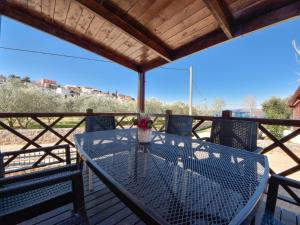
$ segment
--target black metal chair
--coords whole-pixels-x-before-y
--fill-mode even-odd
[[[86,121],[85,131],[88,132],[93,132],[107,130],[111,130],[116,129],[115,119],[114,116],[108,116],[97,115],[93,116],[87,116]],[[89,168],[89,190],[92,190],[93,188],[93,181],[92,172]]]
[[[241,120],[214,119],[212,123],[210,138],[202,138],[200,139],[214,143],[245,150],[258,153],[262,151],[262,148],[257,147],[258,124],[256,122]]]
[[[106,130],[111,130],[116,129],[115,119],[114,116],[99,116],[95,115],[97,116],[87,116],[86,121],[86,127],[85,131],[88,132],[92,132]]]
[[[169,115],[167,119],[167,125],[166,132],[171,134],[175,134],[181,136],[191,136],[192,134],[193,117],[189,116],[173,115]]]
[[[299,189],[300,191],[300,182],[295,180],[294,180],[284,177],[278,175],[272,174],[269,180],[269,185],[267,199],[265,212],[263,216],[261,224],[264,225],[280,225],[285,224],[279,220],[281,219],[279,218],[275,218],[274,215],[276,207],[277,198],[278,194],[279,186],[282,186],[290,188]],[[300,201],[298,200],[297,204],[299,208],[299,213],[300,211]],[[299,218],[300,220],[300,213],[297,218],[298,219]],[[297,199],[299,199],[299,195],[298,197],[296,196]],[[298,223],[300,222],[299,220]]]
[[[70,149],[69,145],[65,144],[65,145],[52,146],[48,147],[44,147],[32,149],[28,149],[19,151],[0,152],[0,178],[6,175],[12,174],[16,175],[21,172],[22,173],[25,171],[30,170],[30,171],[39,169],[39,168],[52,166],[59,166],[67,164],[71,164],[71,158]]]
[[[22,160],[25,159],[24,155],[28,154],[28,157],[34,157],[36,153],[43,152],[44,156],[39,157],[32,167],[27,166],[24,170],[32,170],[45,165],[40,165],[40,164],[46,156],[50,155],[55,157],[64,161],[67,165],[54,168],[41,170],[36,172],[30,172],[26,174],[16,175],[0,178],[0,224],[14,224],[22,222],[46,212],[54,209],[69,203],[73,203],[74,211],[73,216],[69,219],[75,223],[73,224],[88,224],[85,209],[83,185],[82,175],[77,165],[71,165],[70,154],[69,148],[65,146],[56,146],[54,147],[50,147],[27,150],[16,151],[0,153],[0,163],[2,175],[5,175],[5,165],[9,165],[13,160],[13,159],[22,155]],[[64,159],[59,156],[54,156],[53,149],[61,148],[66,149],[65,153],[66,155]],[[18,172],[23,171],[22,169],[14,170],[13,171]],[[10,176],[12,170],[8,170]],[[19,165],[23,165],[21,161]]]

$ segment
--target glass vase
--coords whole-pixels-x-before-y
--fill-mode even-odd
[[[138,141],[141,143],[147,143],[151,142],[152,138],[152,129],[148,129],[138,128],[138,132],[137,137],[138,135]]]

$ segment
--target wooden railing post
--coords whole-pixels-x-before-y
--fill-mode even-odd
[[[87,110],[86,108],[86,113],[89,114],[93,114],[93,109],[89,108]]]
[[[172,115],[172,110],[166,110],[165,113],[166,114],[165,119],[165,129],[167,130],[168,125],[168,121],[169,115]]]
[[[172,115],[172,110],[166,110],[165,112],[167,116],[170,115]]]
[[[225,119],[230,119],[232,116],[232,111],[230,110],[223,110],[222,113],[222,118]]]

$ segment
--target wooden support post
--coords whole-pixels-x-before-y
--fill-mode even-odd
[[[222,118],[226,119],[230,119],[232,116],[232,111],[230,110],[223,110],[222,113]]]
[[[139,72],[138,89],[138,101],[137,99],[138,107],[138,112],[140,113],[144,113],[145,107],[145,72]]]

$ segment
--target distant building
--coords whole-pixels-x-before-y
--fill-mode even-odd
[[[61,87],[57,88],[55,91],[57,94],[66,96],[71,95],[72,90],[71,92],[71,90],[67,90]]]
[[[241,109],[236,109],[232,110],[232,116],[235,117],[241,117],[246,118],[250,117],[250,113],[249,110]]]
[[[38,84],[43,87],[46,88],[56,89],[58,85],[57,86],[57,81],[53,80],[43,79],[39,81]]]
[[[297,89],[290,99],[288,103],[288,105],[292,108],[293,112],[293,119],[300,119],[300,87],[297,88]]]
[[[111,94],[108,92],[102,92],[97,94],[100,96],[107,97],[111,97]]]
[[[248,117],[257,118],[263,118],[265,117],[264,112],[260,109],[253,109],[250,113],[250,110],[246,109],[233,109],[232,112],[232,116],[235,117],[250,118]]]
[[[97,89],[92,89],[91,94],[95,94],[96,95],[101,93],[103,92]]]
[[[92,94],[92,93],[94,89],[90,87],[81,86],[80,89],[81,89],[81,93],[88,94]]]
[[[82,86],[80,88],[82,94],[96,94],[96,95],[101,93],[103,92],[99,90],[94,88]]]
[[[64,89],[67,90],[68,90],[73,93],[75,93],[79,95],[81,92],[81,88],[79,86],[73,85],[64,85]]]
[[[119,99],[125,101],[131,101],[135,99],[130,96],[125,95],[117,93],[117,99]]]

